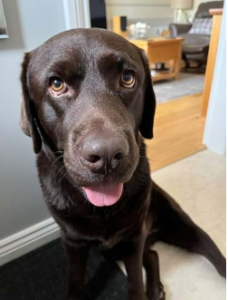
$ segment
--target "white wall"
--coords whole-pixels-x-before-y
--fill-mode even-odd
[[[20,70],[20,66],[24,52],[28,51],[36,47],[53,35],[61,31],[65,30],[65,21],[63,15],[63,5],[61,0],[41,0],[37,1],[33,0],[3,0],[4,7],[9,35],[9,39],[4,39],[0,40],[0,139],[1,143],[0,152],[0,240],[30,226],[48,218],[49,214],[44,203],[38,181],[35,163],[35,156],[32,149],[31,139],[25,136],[21,131],[19,127],[19,121],[21,97],[21,89],[19,80]]]
[[[112,29],[112,17],[116,15],[125,16],[131,20],[145,20],[151,26],[161,26],[162,22],[165,26],[166,25],[173,20],[174,15],[174,11],[171,7],[171,0],[106,0],[106,8],[108,24],[109,29]],[[206,0],[193,0],[193,9],[188,11],[188,12],[192,20],[197,10],[199,5],[204,2],[211,2]],[[151,20],[151,24],[149,20]],[[158,21],[161,20],[161,22]]]
[[[222,22],[220,38],[217,56],[216,65],[213,78],[213,82],[211,92],[205,128],[204,140],[203,141],[206,146],[211,150],[216,152],[220,154],[226,154],[226,9],[224,9],[224,13]]]
[[[154,26],[159,26],[159,19],[163,20],[163,24],[168,24],[173,18],[173,11],[171,8],[171,0],[106,0],[106,5],[107,21],[109,29],[112,29],[112,17],[116,15],[125,16],[130,20],[134,21],[135,20],[145,20],[148,24],[150,19],[152,23],[147,25]],[[168,23],[166,21],[168,19]]]
[[[131,19],[140,18],[168,18],[173,16],[173,14],[171,8],[170,0],[106,0],[106,7],[107,17],[109,18],[115,15],[125,15]]]

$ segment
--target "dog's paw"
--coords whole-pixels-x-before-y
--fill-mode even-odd
[[[159,287],[159,291],[158,288],[156,292],[153,292],[153,295],[148,295],[148,299],[151,300],[165,300],[166,298],[163,284],[160,281]]]
[[[160,282],[159,288],[160,290],[159,300],[165,300],[166,296],[165,298],[165,293],[163,284]]]

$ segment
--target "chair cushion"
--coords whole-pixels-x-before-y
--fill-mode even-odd
[[[182,46],[182,51],[185,53],[198,53],[202,52],[207,48],[209,47],[210,40],[210,36],[208,35],[195,34],[191,34],[187,33],[188,34],[181,34],[180,36],[184,38],[184,40]]]
[[[193,22],[193,24],[189,32],[187,33],[192,34],[202,34],[209,35],[211,34],[212,22],[212,18],[196,18]]]

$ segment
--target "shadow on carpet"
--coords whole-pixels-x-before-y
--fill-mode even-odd
[[[0,268],[0,300],[67,300],[67,280],[66,257],[61,244],[60,240],[56,240],[24,256],[5,265]],[[115,262],[106,260],[95,248],[91,248],[89,255],[86,279],[86,290],[85,295],[80,299],[93,300],[127,300],[127,283],[126,278]]]

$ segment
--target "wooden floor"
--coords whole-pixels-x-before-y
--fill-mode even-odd
[[[196,94],[158,105],[156,111],[154,133],[154,140],[146,140],[147,150],[147,154],[150,161],[151,171],[154,171],[195,153],[206,148],[202,143],[205,122],[205,118],[200,116],[201,110],[202,94]]]

